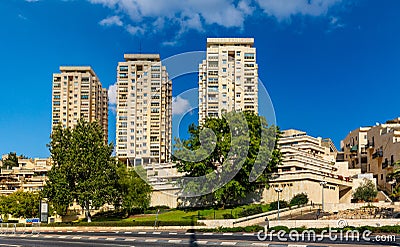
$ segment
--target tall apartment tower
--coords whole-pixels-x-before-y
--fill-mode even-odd
[[[81,118],[85,119],[88,122],[97,121],[102,127],[104,131],[104,135],[106,142],[108,139],[108,98],[107,89],[103,88],[99,79],[93,70],[90,66],[60,66],[60,73],[53,74],[52,103],[52,129],[55,125],[62,124],[63,128],[74,127]]]
[[[172,116],[172,84],[168,77],[167,69],[162,65],[159,54],[124,54],[125,62],[119,62],[117,69],[117,110],[116,133],[116,148],[117,157],[122,160],[129,160],[129,165],[143,165],[168,162],[171,150],[171,140],[172,130],[171,126]]]
[[[245,111],[249,110],[258,113],[258,66],[256,62],[256,48],[253,47],[254,43],[254,38],[207,38],[207,57],[199,66],[199,123],[202,124],[206,117],[220,117],[224,112],[237,111]]]

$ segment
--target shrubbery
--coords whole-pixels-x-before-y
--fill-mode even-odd
[[[290,204],[290,206],[303,205],[307,204],[309,200],[308,195],[305,193],[301,193],[296,195],[291,199]]]
[[[254,205],[254,206],[247,208],[243,210],[239,213],[238,214],[239,217],[245,217],[258,214],[263,213],[263,209],[262,209],[261,205]]]
[[[270,208],[271,212],[273,210],[278,210],[278,201],[273,201],[275,202],[271,202],[270,204]],[[289,206],[287,202],[283,200],[281,200],[280,199],[279,204],[280,209],[287,208]]]

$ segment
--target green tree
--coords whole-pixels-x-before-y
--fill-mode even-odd
[[[176,140],[174,147],[174,158],[177,163],[177,167],[180,172],[185,172],[187,177],[198,177],[207,175],[207,181],[200,187],[188,184],[186,188],[195,191],[201,191],[214,182],[210,182],[213,178],[220,182],[221,170],[228,171],[235,171],[238,162],[233,161],[243,159],[240,170],[227,183],[220,188],[213,191],[212,195],[203,196],[203,200],[207,200],[211,204],[215,203],[220,206],[240,204],[246,196],[257,191],[259,189],[268,184],[268,175],[281,163],[282,157],[280,152],[276,145],[280,131],[274,126],[269,126],[264,118],[257,115],[251,112],[245,112],[241,113],[232,112],[224,114],[224,118],[207,118],[201,126],[190,125],[188,131],[190,135],[187,140]],[[255,181],[251,180],[252,171],[256,166],[261,174]],[[244,113],[246,125],[239,124]],[[230,130],[230,126],[235,129]]]
[[[111,156],[113,149],[113,144],[105,145],[102,128],[97,122],[89,123],[81,119],[74,128],[64,128],[60,125],[54,128],[49,146],[54,165],[48,174],[48,180],[43,191],[43,196],[47,198],[52,204],[58,214],[63,215],[67,212],[68,206],[75,202],[82,207],[85,211],[88,222],[91,222],[91,218],[90,209],[100,207],[107,203],[114,204],[119,195],[118,189],[117,160]]]
[[[118,184],[119,185],[120,197],[119,204],[126,213],[130,214],[136,210],[143,212],[150,206],[151,193],[151,189],[150,185],[139,176],[136,171],[132,169],[128,169],[124,164],[120,164],[118,171],[118,175],[119,179]]]
[[[5,168],[9,169],[13,167],[17,167],[19,166],[17,154],[13,152],[10,152],[7,157],[3,161],[3,168]]]
[[[14,217],[18,217],[31,218],[39,216],[39,206],[40,198],[38,193],[19,191],[17,191],[7,196],[0,196],[0,211],[2,215],[6,215],[10,214]]]
[[[296,195],[291,199],[290,204],[290,206],[300,205],[304,205],[308,203],[309,199],[307,194],[305,193],[300,193]]]
[[[376,190],[375,184],[371,181],[373,180],[365,179],[364,179],[360,186],[356,188],[355,192],[353,194],[353,198],[358,201],[371,202],[375,199],[378,193],[377,188]]]

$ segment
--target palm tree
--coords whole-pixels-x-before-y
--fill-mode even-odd
[[[394,185],[392,192],[391,197],[396,200],[400,199],[400,161],[397,161],[394,165],[394,170],[392,173],[388,174],[388,178],[391,179]]]

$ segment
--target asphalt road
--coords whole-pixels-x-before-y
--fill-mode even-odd
[[[114,246],[118,247],[131,246],[184,246],[188,247],[207,246],[258,246],[281,247],[290,247],[294,246],[299,247],[317,246],[319,247],[338,246],[342,247],[349,246],[400,246],[400,239],[398,235],[396,239],[391,239],[391,241],[382,242],[364,241],[347,241],[338,239],[332,240],[326,237],[321,241],[292,241],[286,236],[289,240],[284,242],[280,241],[276,235],[261,242],[258,238],[256,234],[236,233],[235,234],[229,233],[197,233],[193,234],[182,232],[164,232],[160,231],[148,232],[72,232],[44,232],[33,234],[23,234],[20,231],[15,234],[4,234],[0,235],[0,246],[20,247],[25,246],[85,246]]]

